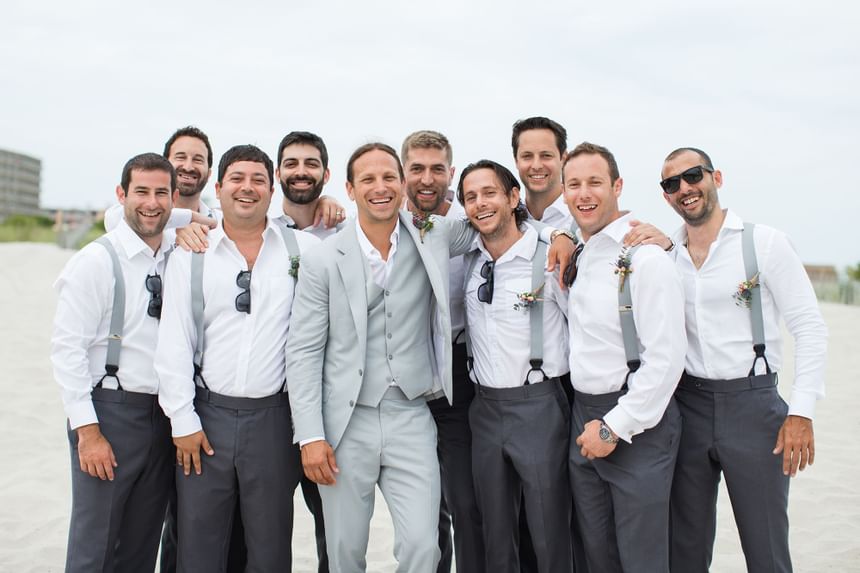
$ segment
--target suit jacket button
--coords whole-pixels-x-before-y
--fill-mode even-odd
[[[385,290],[384,293],[385,296],[390,296],[390,292],[389,290]]]
[[[349,404],[350,407],[354,407],[355,404],[353,400],[351,400],[350,399]]]
[[[358,371],[359,376],[363,376],[363,371],[364,370],[360,369]]]

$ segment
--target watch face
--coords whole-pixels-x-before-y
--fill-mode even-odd
[[[599,431],[599,435],[600,439],[607,442],[611,441],[611,434],[609,430],[605,425],[601,425]]]

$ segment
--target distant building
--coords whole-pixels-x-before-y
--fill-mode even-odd
[[[808,276],[813,283],[834,283],[838,282],[838,274],[835,267],[831,265],[814,265],[806,264],[804,266]]]
[[[41,166],[41,160],[22,154],[0,149],[0,222],[11,215],[19,214],[26,215],[42,215],[39,205]]]

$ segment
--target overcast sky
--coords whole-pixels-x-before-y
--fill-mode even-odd
[[[720,201],[746,219],[771,225],[788,232],[805,263],[860,263],[858,159],[860,154],[860,7],[851,2],[569,2],[405,2],[222,2],[49,2],[6,0],[0,25],[0,147],[34,155],[42,160],[42,206],[99,208],[110,204],[125,160],[142,151],[158,151],[175,128],[194,123],[209,134],[217,157],[232,144],[255,143],[273,156],[282,136],[295,128],[317,132],[328,144],[332,177],[326,192],[348,202],[343,187],[346,158],[357,145],[377,138],[399,148],[405,134],[418,129],[438,129],[450,138],[457,168],[486,156],[513,167],[509,130],[516,119],[543,114],[567,126],[570,148],[583,139],[608,146],[616,155],[625,181],[622,206],[670,231],[681,222],[664,202],[657,184],[663,157],[675,147],[691,145],[708,151],[725,177]],[[214,196],[213,179],[204,194]]]

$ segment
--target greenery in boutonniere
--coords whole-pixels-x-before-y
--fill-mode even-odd
[[[433,228],[433,221],[430,213],[423,213],[419,211],[414,211],[412,217],[413,224],[419,231],[419,236],[422,244],[425,234]]]
[[[747,308],[751,308],[752,293],[752,289],[759,287],[759,273],[757,273],[748,280],[743,281],[739,283],[737,291],[733,295],[736,305]]]
[[[619,292],[622,292],[623,290],[627,275],[633,272],[631,265],[631,254],[629,253],[630,247],[623,247],[615,264],[614,270],[614,274],[619,275]]]
[[[534,306],[536,302],[544,300],[538,297],[544,286],[543,282],[538,288],[533,291],[529,291],[517,294],[518,302],[513,305],[514,310],[526,310]]]
[[[290,264],[289,275],[296,279],[297,279],[300,263],[300,256],[290,256]]]

